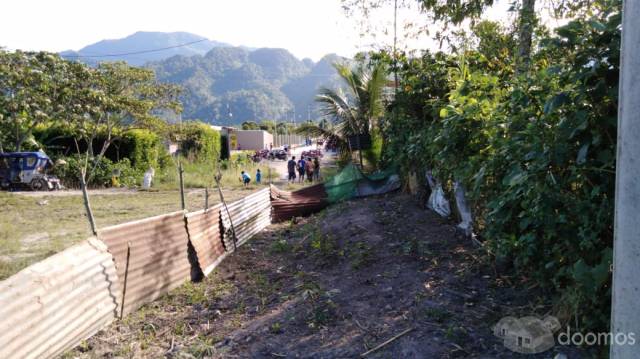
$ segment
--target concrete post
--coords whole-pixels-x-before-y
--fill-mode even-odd
[[[610,348],[610,356],[615,359],[640,358],[640,235],[638,224],[640,220],[640,70],[640,27],[638,23],[640,16],[640,1],[632,0],[625,0],[623,13],[619,101],[616,182],[614,232],[614,258],[611,325],[613,342]],[[617,332],[628,336],[633,333],[636,345],[623,345],[615,340]]]

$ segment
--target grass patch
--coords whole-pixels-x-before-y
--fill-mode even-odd
[[[426,319],[440,323],[443,323],[452,317],[452,314],[444,309],[432,307],[433,308],[429,308],[425,309],[423,313]]]
[[[18,271],[65,249],[85,239],[91,235],[81,195],[46,195],[39,197],[32,197],[14,193],[0,192],[0,280],[5,279]],[[90,195],[91,203],[98,229],[112,225],[181,210],[179,190],[175,189],[156,191],[134,191],[124,190],[116,194]],[[186,208],[191,211],[204,208],[204,190],[186,190]],[[245,196],[256,187],[246,189],[224,190],[225,200],[232,201]],[[210,206],[220,201],[216,192],[210,190]]]
[[[281,254],[288,253],[292,251],[292,245],[285,239],[279,238],[274,241],[270,246],[270,252],[276,254]]]
[[[221,177],[220,184],[223,189],[242,188],[241,171],[245,171],[249,173],[252,179],[251,186],[260,186],[255,183],[255,176],[258,169],[262,172],[261,186],[269,183],[269,174],[272,181],[277,181],[280,175],[274,167],[270,169],[266,163],[257,163],[253,162],[243,163],[224,162],[221,168]],[[183,178],[186,188],[203,188],[207,187],[211,188],[215,187],[214,175],[217,174],[217,166],[211,163],[193,162],[184,161],[183,163]],[[179,175],[176,164],[176,167],[171,166],[156,175],[154,187],[162,190],[167,189],[179,188]]]

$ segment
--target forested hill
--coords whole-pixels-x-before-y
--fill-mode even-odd
[[[183,85],[184,90],[182,101],[184,106],[183,119],[199,119],[206,122],[225,125],[237,124],[248,120],[277,119],[292,118],[294,108],[297,121],[305,120],[310,116],[314,118],[314,98],[320,86],[336,87],[340,85],[337,79],[337,75],[331,63],[344,60],[335,55],[327,55],[316,63],[309,59],[299,60],[286,50],[282,49],[262,48],[253,50],[237,47],[215,47],[203,56],[176,56],[160,61],[146,64],[155,71],[159,80]]]
[[[75,59],[93,65],[100,61],[125,61],[132,65],[152,68],[160,81],[175,83],[185,88],[181,99],[184,105],[183,119],[196,119],[220,125],[239,124],[246,120],[259,121],[264,119],[277,120],[292,120],[294,109],[297,122],[314,116],[314,98],[319,86],[336,87],[340,85],[331,63],[344,60],[335,55],[328,55],[316,63],[309,59],[300,60],[284,49],[235,47],[225,43],[210,40],[198,35],[184,32],[137,32],[122,39],[104,40],[87,46],[77,51],[62,51],[61,56],[71,60]]]

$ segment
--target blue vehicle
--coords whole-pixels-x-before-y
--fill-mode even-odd
[[[14,189],[29,188],[34,191],[62,189],[60,180],[54,176],[48,175],[47,171],[53,167],[53,163],[49,157],[43,152],[10,152],[6,153],[0,153],[0,188],[12,190]]]

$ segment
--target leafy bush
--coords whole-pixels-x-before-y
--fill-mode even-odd
[[[177,131],[177,136],[180,143],[180,150],[183,155],[191,161],[211,163],[219,159],[221,151],[221,137],[219,132],[213,129],[209,125],[199,122],[188,122],[181,125]]]
[[[140,185],[144,171],[132,167],[130,161],[126,158],[118,162],[114,163],[106,157],[102,157],[97,164],[93,163],[89,165],[89,169],[95,168],[87,183],[89,187],[112,187],[112,177],[115,173],[119,173],[118,180],[120,185],[131,186]],[[53,174],[59,177],[65,187],[72,188],[80,188],[80,175],[83,164],[83,159],[77,155],[67,157],[61,158],[65,164],[59,163],[55,165]]]
[[[107,150],[104,156],[112,162],[116,163],[127,159],[132,167],[143,172],[152,167],[156,169],[164,167],[171,161],[160,136],[156,133],[149,130],[136,129],[120,134],[116,133],[114,142]],[[34,139],[39,144],[38,148],[42,147],[52,159],[64,158],[77,154],[79,149],[81,153],[86,152],[87,144],[79,140],[77,149],[73,133],[67,126],[57,125],[39,125],[33,131]],[[105,140],[105,136],[98,136],[93,145],[93,153],[99,153]]]
[[[122,139],[118,146],[123,158],[128,158],[133,166],[137,169],[144,171],[151,167],[155,169],[165,167],[171,160],[168,153],[164,147],[163,143],[159,135],[149,130],[136,129],[128,131],[122,135]]]
[[[500,47],[483,46],[462,52],[459,58],[427,54],[419,59],[402,59],[400,90],[383,126],[384,160],[399,164],[404,174],[418,173],[421,178],[425,169],[432,169],[437,178],[447,185],[456,179],[467,188],[477,221],[476,228],[486,240],[487,248],[501,262],[510,263],[524,281],[532,282],[555,294],[555,314],[565,320],[574,319],[582,328],[603,330],[608,327],[610,307],[610,270],[613,229],[618,72],[620,44],[620,1],[601,1],[590,18],[579,18],[556,30],[557,35],[541,38],[529,72],[515,77],[507,41]],[[504,39],[502,34],[490,35],[497,28],[483,27],[478,43],[486,45],[491,38]],[[388,61],[387,54],[378,54],[380,61]]]

